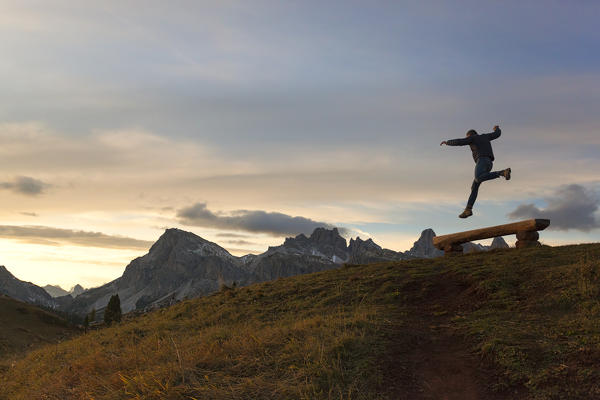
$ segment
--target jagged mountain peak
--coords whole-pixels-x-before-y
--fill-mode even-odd
[[[182,240],[189,241],[205,242],[206,240],[195,234],[191,232],[182,230],[177,228],[168,228],[159,238],[150,249],[150,253],[156,247],[167,245],[171,246]]]
[[[69,291],[65,290],[61,287],[58,285],[46,285],[41,288],[43,289],[54,298],[57,297],[69,295]]]
[[[148,255],[151,258],[157,258],[164,259],[169,257],[172,252],[193,252],[203,256],[207,256],[212,255],[227,258],[235,258],[228,251],[217,244],[209,241],[193,233],[176,228],[170,228],[165,231],[149,250]]]
[[[366,240],[362,240],[359,236],[355,239],[351,239],[348,250],[350,255],[349,260],[352,263],[366,263],[388,261],[395,261],[410,258],[403,253],[383,248],[377,244],[370,238]]]
[[[42,287],[44,290],[54,298],[70,295],[72,297],[76,297],[87,290],[79,284],[74,285],[70,290],[65,290],[59,285],[51,285],[49,284]]]
[[[431,228],[426,228],[428,229],[424,229],[421,233],[421,237],[435,237],[436,235],[435,231]]]
[[[83,293],[86,289],[81,286],[80,284],[77,284],[71,288],[69,292],[70,295],[74,297],[75,297]]]
[[[271,247],[265,254],[279,253],[298,254],[309,254],[315,256],[320,256],[338,263],[348,259],[348,250],[346,241],[339,233],[337,228],[328,229],[319,227],[315,229],[309,237],[303,234],[300,234],[293,238],[286,238],[283,244],[279,246]]]
[[[346,240],[339,234],[339,232],[337,228],[328,229],[324,227],[318,227],[320,228],[315,228],[310,237],[310,240],[320,243],[325,242],[329,243],[337,241],[340,239]]]
[[[339,233],[338,228],[326,229],[328,228],[318,227],[312,232],[310,236],[306,236],[303,232],[294,237],[290,237],[286,238],[283,245],[293,245],[299,243],[328,244],[337,245],[342,243],[346,248],[346,241]]]
[[[338,229],[334,227],[335,228],[330,229],[322,228],[316,228],[311,235],[309,239],[313,242],[318,244],[331,245],[337,248],[346,248],[346,241],[339,233]]]
[[[361,238],[357,236],[356,239],[350,239],[349,247],[348,247],[350,252],[351,252],[355,249],[361,248],[365,248],[382,249],[381,246],[378,245],[370,238],[366,240],[362,240]]]
[[[503,237],[499,236],[494,238],[490,246],[490,249],[494,249],[509,248],[509,246]]]
[[[428,258],[443,255],[443,251],[439,250],[433,246],[433,239],[436,235],[432,228],[428,228],[423,230],[418,240],[414,244],[412,248],[406,253],[413,257],[424,257]]]

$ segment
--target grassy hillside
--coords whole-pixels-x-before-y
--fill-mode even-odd
[[[600,399],[600,244],[549,248],[505,250],[425,260],[354,266],[221,292],[205,298],[188,301],[146,315],[120,325],[87,334],[61,344],[34,351],[0,377],[1,399],[452,399]]]
[[[4,369],[23,353],[32,349],[46,344],[59,342],[78,333],[75,329],[69,326],[66,321],[56,315],[29,304],[18,301],[0,294],[0,370]]]

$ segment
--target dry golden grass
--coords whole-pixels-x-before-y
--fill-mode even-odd
[[[474,387],[495,391],[489,398],[524,399],[589,399],[600,398],[600,245],[589,245],[498,251],[423,260],[349,267],[220,292],[208,297],[187,301],[66,342],[36,350],[0,376],[0,400],[62,399],[421,399],[423,384],[414,370],[416,354],[427,360],[427,345],[438,339],[463,342],[452,351],[464,351],[477,365],[469,369],[491,371],[487,376],[471,375],[479,380]]]
[[[385,350],[381,330],[393,304],[393,298],[385,300],[385,293],[379,293],[380,281],[388,272],[388,268],[372,268],[366,277],[363,272],[348,268],[324,273],[297,277],[235,290],[226,290],[208,297],[185,302],[134,319],[117,326],[91,332],[68,342],[31,353],[4,377],[2,398],[14,400],[23,399],[310,399],[318,398],[347,399],[372,398],[381,388],[381,372],[377,362],[378,355]],[[356,274],[360,279],[347,279]]]

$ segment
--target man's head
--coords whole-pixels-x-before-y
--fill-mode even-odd
[[[477,132],[475,130],[471,129],[472,130],[467,131],[466,136],[469,137],[475,135],[477,135]]]

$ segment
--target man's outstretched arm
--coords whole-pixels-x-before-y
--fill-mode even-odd
[[[468,145],[472,143],[473,138],[472,136],[470,137],[461,138],[457,139],[453,139],[441,142],[440,145],[457,146],[461,146]]]
[[[485,134],[485,136],[488,136],[489,140],[494,140],[501,136],[501,131],[498,125],[497,125],[493,127],[493,132],[491,133]]]

